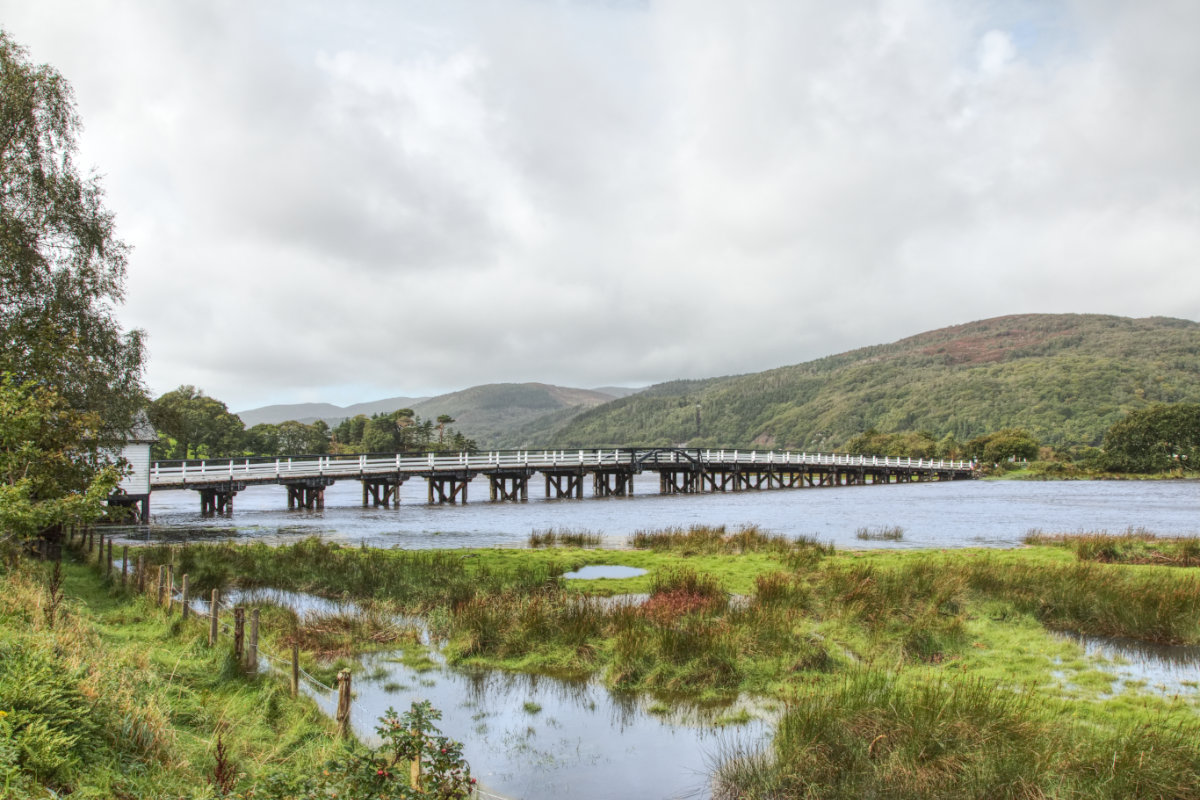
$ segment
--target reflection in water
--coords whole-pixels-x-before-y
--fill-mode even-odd
[[[1145,688],[1168,695],[1196,693],[1200,690],[1200,646],[1163,645],[1127,638],[1086,635],[1072,632],[1063,632],[1056,635],[1081,645],[1088,656],[1105,661],[1104,669],[1116,675],[1117,679],[1113,688],[1113,693],[1120,693],[1129,683],[1131,688],[1145,684]]]
[[[461,669],[448,666],[436,649],[429,652],[432,663],[404,662],[403,653],[373,653],[362,656],[362,670],[355,673],[352,723],[357,737],[368,743],[379,742],[373,728],[390,707],[402,712],[414,701],[427,700],[444,715],[438,725],[445,735],[461,741],[473,773],[489,791],[521,800],[632,798],[705,798],[709,795],[707,774],[720,754],[761,745],[770,733],[770,725],[761,719],[721,728],[713,723],[731,707],[647,704],[647,699],[637,694],[611,692],[593,682],[482,669]],[[258,589],[226,593],[230,604],[268,603],[293,609],[298,614],[353,612],[357,606],[290,591]],[[310,685],[306,689],[328,715],[336,711],[336,694]],[[764,716],[772,715],[746,697],[736,707]]]
[[[483,670],[458,670],[443,665],[421,671],[402,664],[398,654],[381,653],[363,657],[364,676],[355,678],[352,720],[356,734],[365,741],[374,741],[373,725],[390,708],[405,711],[411,702],[428,699],[443,715],[438,727],[447,735],[462,741],[472,772],[489,791],[524,800],[635,798],[703,798],[708,796],[708,771],[719,753],[763,744],[771,729],[763,720],[718,729],[711,724],[723,709],[682,708],[662,716],[651,711],[640,696],[610,692],[594,683]],[[315,698],[326,712],[332,714],[337,702],[331,693]]]

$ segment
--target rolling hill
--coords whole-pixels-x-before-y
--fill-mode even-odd
[[[1113,316],[1032,314],[999,317],[927,332],[889,344],[868,347],[812,361],[753,374],[664,383],[559,420],[551,416],[519,432],[525,444],[563,446],[619,445],[766,446],[830,450],[870,427],[884,432],[926,430],[940,438],[949,433],[961,440],[1006,427],[1025,427],[1046,444],[1097,444],[1108,427],[1128,411],[1156,402],[1200,401],[1200,324],[1187,320],[1157,317],[1138,319]]]

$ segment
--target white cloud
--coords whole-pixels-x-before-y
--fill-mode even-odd
[[[0,0],[7,30],[73,81],[85,125],[82,161],[99,165],[124,236],[135,248],[123,318],[149,332],[153,389],[194,382],[236,407],[309,398],[346,402],[393,394],[421,394],[489,381],[540,380],[581,385],[646,382],[768,368],[979,317],[1035,310],[1200,316],[1200,185],[1195,94],[1200,63],[1190,32],[1200,27],[1200,7],[1192,3],[1041,2],[1015,3],[885,0],[864,4],[674,0],[644,4],[518,0],[327,4],[44,0],[36,4]]]

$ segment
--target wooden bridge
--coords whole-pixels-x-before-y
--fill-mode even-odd
[[[539,472],[544,478],[546,498],[583,498],[585,478],[591,476],[593,497],[632,496],[635,475],[646,471],[659,473],[659,493],[668,494],[861,485],[970,479],[977,475],[974,462],[783,451],[665,448],[495,451],[483,453],[432,454],[342,455],[154,462],[150,470],[150,490],[187,489],[199,491],[202,513],[231,513],[234,495],[253,484],[277,484],[286,487],[288,508],[323,509],[325,489],[340,480],[361,480],[363,505],[388,506],[399,503],[399,487],[412,477],[427,480],[428,503],[467,502],[467,485],[480,475],[488,476],[490,501],[527,501],[530,481]]]

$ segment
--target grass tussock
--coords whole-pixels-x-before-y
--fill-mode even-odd
[[[904,535],[904,531],[902,527],[898,526],[881,526],[877,527],[861,527],[856,530],[856,538],[860,540],[873,541],[899,541],[903,539]]]
[[[528,542],[529,548],[567,547],[582,548],[595,548],[600,546],[602,539],[599,533],[584,529],[551,528],[542,530],[535,530],[531,532]]]
[[[805,537],[791,538],[767,533],[755,525],[744,525],[731,532],[724,526],[693,525],[687,528],[675,527],[653,530],[638,530],[630,537],[629,544],[633,549],[684,554],[737,554],[753,552],[764,552],[785,556],[801,551],[819,556],[833,554],[832,544],[824,545]]]
[[[858,669],[803,693],[789,704],[770,750],[733,755],[717,768],[713,795],[717,800],[783,798],[1010,798],[1086,797],[1105,798],[1196,798],[1200,777],[1200,752],[1194,743],[1200,730],[1194,721],[1162,718],[1154,725],[1102,727],[1080,721],[1033,692],[1012,691],[969,677],[914,682],[894,673]]]
[[[1164,644],[1190,644],[1200,642],[1200,575],[1162,570],[1149,570],[1084,561],[1073,564],[1014,563],[985,558],[973,560],[961,571],[975,592],[1010,603],[1020,611],[1032,614],[1048,627],[1090,634],[1126,637]]]
[[[1038,546],[1052,546],[1069,548],[1079,560],[1113,564],[1130,564],[1193,567],[1200,566],[1200,536],[1172,537],[1161,537],[1142,528],[1131,528],[1119,535],[1101,531],[1066,533],[1046,533],[1037,529],[1029,531],[1023,539],[1026,544]]]

